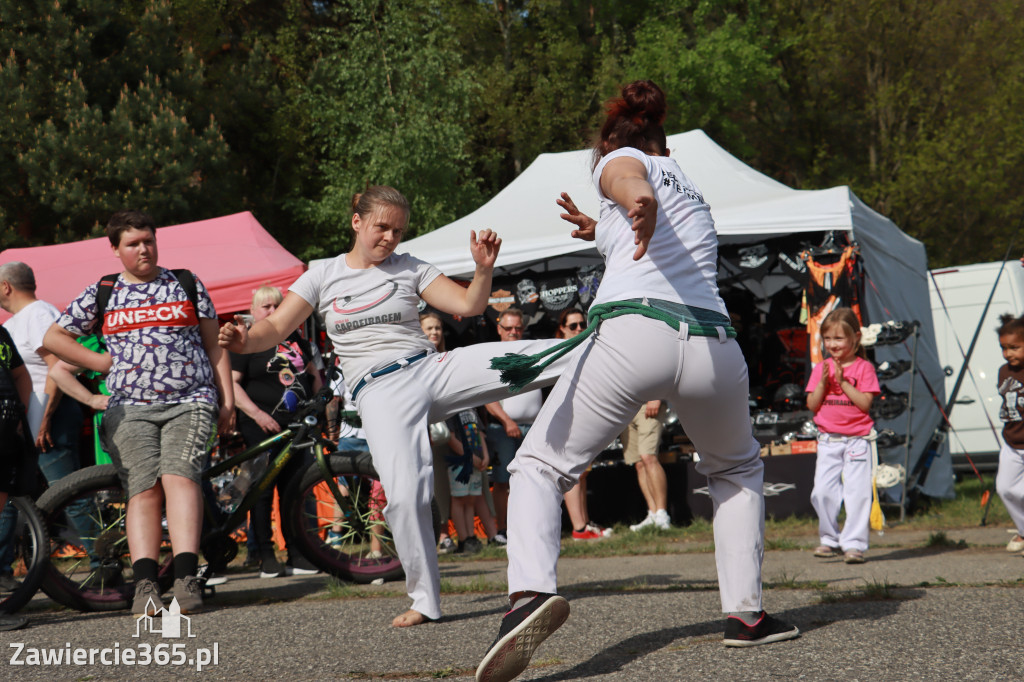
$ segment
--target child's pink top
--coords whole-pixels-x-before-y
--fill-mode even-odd
[[[814,421],[822,431],[839,435],[854,436],[864,436],[869,434],[875,424],[870,416],[855,406],[834,382],[834,360],[830,358],[815,366],[812,370],[806,390],[811,393],[817,386],[822,376],[823,367],[828,366],[830,375],[829,389],[821,407],[815,416]],[[865,393],[879,394],[880,389],[874,366],[865,359],[857,357],[851,365],[843,368],[844,378],[858,390]]]

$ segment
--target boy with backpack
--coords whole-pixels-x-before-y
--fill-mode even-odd
[[[107,235],[125,270],[116,277],[110,276],[87,288],[67,308],[43,339],[46,348],[71,364],[105,374],[111,397],[103,421],[103,441],[129,494],[126,529],[135,583],[133,615],[153,615],[163,607],[157,580],[164,503],[173,553],[174,595],[183,614],[202,608],[201,586],[196,576],[203,512],[200,478],[215,425],[223,432],[233,428],[234,410],[229,358],[217,343],[218,324],[213,304],[203,284],[188,271],[169,271],[159,266],[154,220],[143,212],[128,210],[113,214],[107,226]],[[100,355],[75,342],[76,337],[102,330],[110,354]]]

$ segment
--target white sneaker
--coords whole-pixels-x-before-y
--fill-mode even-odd
[[[653,517],[653,524],[660,530],[667,530],[671,528],[670,518],[666,510],[658,510]]]
[[[646,518],[642,521],[636,524],[630,525],[630,530],[634,532],[639,531],[654,524],[655,522],[655,515],[649,510]]]

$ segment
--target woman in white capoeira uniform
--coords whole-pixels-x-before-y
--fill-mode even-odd
[[[501,241],[491,230],[470,233],[470,247],[477,268],[468,289],[456,284],[431,265],[408,254],[394,254],[409,220],[409,204],[403,195],[392,187],[374,186],[354,199],[351,225],[356,235],[351,251],[303,274],[291,287],[283,302],[272,315],[247,330],[240,320],[222,327],[219,344],[237,353],[255,353],[279,342],[316,309],[322,314],[347,384],[351,389],[388,502],[383,514],[392,528],[396,548],[406,574],[407,591],[413,601],[412,608],[394,619],[393,626],[405,627],[440,618],[440,582],[430,508],[433,486],[432,455],[427,426],[469,408],[509,396],[509,391],[489,367],[490,357],[508,351],[532,353],[551,346],[551,340],[504,343],[475,345],[439,354],[420,328],[417,306],[421,298],[437,310],[466,317],[482,313],[489,298],[493,268]],[[534,385],[551,385],[563,367],[557,363],[545,371]]]
[[[669,154],[662,125],[667,107],[663,92],[652,81],[638,81],[623,87],[622,97],[612,100],[595,151],[594,182],[601,200],[600,220],[596,223],[579,212],[565,193],[558,203],[568,211],[562,217],[577,226],[573,237],[594,239],[607,267],[589,316],[591,332],[558,381],[512,463],[508,538],[510,611],[504,617],[497,637],[477,670],[477,680],[508,680],[522,672],[539,643],[568,617],[568,603],[556,593],[556,566],[559,553],[561,499],[598,453],[619,434],[648,399],[670,401],[701,458],[696,469],[707,477],[714,508],[714,532],[722,608],[727,614],[725,644],[747,646],[796,637],[800,631],[765,614],[760,601],[764,527],[763,468],[749,418],[747,370],[717,286],[717,239],[708,204]]]

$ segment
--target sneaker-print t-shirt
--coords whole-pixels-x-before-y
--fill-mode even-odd
[[[170,271],[163,268],[159,276],[146,283],[130,283],[120,276],[114,285],[104,314],[103,333],[113,364],[106,381],[111,397],[110,405],[131,404],[206,402],[216,405],[218,397],[212,368],[199,332],[199,318],[216,319],[216,314],[212,301],[202,282],[196,277],[198,311],[194,310],[185,291]],[[91,285],[68,306],[57,323],[75,335],[91,334],[97,316],[96,303],[97,283]]]

